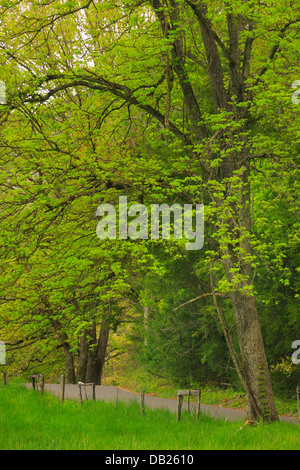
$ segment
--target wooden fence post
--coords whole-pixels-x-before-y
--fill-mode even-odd
[[[141,411],[141,415],[144,415],[145,411],[144,406],[144,400],[145,396],[144,391],[143,389],[140,394],[140,403]]]
[[[93,383],[92,386],[92,397],[94,401],[96,400],[95,391],[95,383]]]
[[[117,408],[118,404],[118,398],[119,390],[120,389],[116,388],[116,395],[115,408]]]
[[[64,402],[65,388],[65,376],[63,373],[61,376],[61,381],[60,398],[60,402],[62,403]]]
[[[79,401],[81,405],[82,403],[82,395],[81,388],[81,384],[82,383],[78,382],[78,387]]]
[[[181,416],[181,412],[183,400],[183,396],[179,393],[178,392],[178,396],[177,411],[177,421],[179,421]]]
[[[42,395],[43,395],[44,391],[44,375],[42,374],[40,374],[39,379],[39,390]]]
[[[37,376],[33,375],[32,375],[31,379],[32,377],[32,382],[33,390],[35,390],[36,386],[36,377]]]
[[[297,388],[297,396],[298,412],[298,416],[300,420],[300,385],[298,385]]]
[[[7,373],[5,370],[3,373],[3,386],[4,388],[7,384]]]
[[[196,408],[197,406],[196,413],[197,419],[199,419],[200,411],[200,406],[201,392],[200,390],[196,391],[198,392],[197,397],[197,403]]]

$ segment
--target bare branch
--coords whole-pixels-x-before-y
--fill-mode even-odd
[[[176,311],[181,308],[189,304],[197,301],[203,298],[211,296],[219,296],[225,298],[227,298],[226,294],[220,293],[205,293],[207,294],[203,294],[182,304],[173,310],[174,311]]]

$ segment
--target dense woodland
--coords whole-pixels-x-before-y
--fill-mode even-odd
[[[123,352],[127,340],[131,340],[131,353],[152,372],[188,386],[192,383],[237,384],[246,391],[248,419],[277,420],[274,393],[294,391],[299,379],[299,365],[292,364],[292,342],[300,340],[299,195],[300,105],[293,83],[300,79],[300,10],[298,0],[259,1],[127,0],[34,1],[0,0],[0,79],[5,83],[5,103],[0,105],[0,225],[0,337],[7,345],[7,369],[12,375],[27,376],[38,369],[53,380],[65,370],[69,384],[81,381],[101,383],[105,362]],[[98,205],[108,203],[117,207],[120,196],[127,196],[129,204],[205,204],[205,238],[202,250],[187,251],[184,239],[99,239],[96,234]]]

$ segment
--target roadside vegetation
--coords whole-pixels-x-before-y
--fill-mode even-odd
[[[125,354],[104,369],[103,385],[108,385],[117,386],[133,392],[140,392],[142,389],[147,394],[163,398],[176,398],[179,389],[201,389],[201,403],[209,405],[215,405],[232,408],[242,409],[246,409],[246,399],[244,391],[239,384],[219,384],[215,383],[200,384],[194,380],[186,381],[181,381],[167,377],[157,376],[146,367],[142,365],[130,355]],[[294,417],[298,416],[296,389],[294,386],[294,394],[291,386],[280,392],[275,382],[275,401],[278,414]],[[194,401],[193,396],[189,400]]]
[[[9,384],[4,388],[0,386],[0,450],[7,450],[149,450],[196,450],[200,449],[211,450],[247,450],[300,450],[299,426],[285,423],[272,423],[266,426],[262,424],[252,427],[241,422],[232,423],[213,419],[203,415],[198,419],[183,412],[181,421],[176,423],[176,416],[167,410],[151,410],[146,408],[145,416],[141,416],[138,404],[134,403],[127,405],[118,402],[117,408],[111,403],[87,401],[82,404],[69,400],[61,404],[59,399],[46,393],[42,396],[36,392],[24,389],[21,385]]]

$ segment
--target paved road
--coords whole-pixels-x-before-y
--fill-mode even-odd
[[[110,401],[115,403],[118,394],[118,400],[125,402],[135,401],[139,401],[139,394],[127,391],[111,386],[96,386],[95,389],[96,400]],[[243,421],[245,418],[245,412],[241,410],[201,404],[201,412],[211,416],[217,419],[227,419],[230,421]],[[166,408],[175,413],[177,412],[177,400],[159,398],[145,395],[145,405],[150,408]],[[65,399],[79,399],[78,390],[78,385],[65,384]],[[58,396],[60,395],[60,384],[45,384],[45,391]],[[280,420],[283,421],[299,425],[299,419],[290,417],[280,416]],[[87,398],[91,398],[91,387],[87,387]],[[183,409],[187,409],[187,403],[183,402]],[[28,388],[32,388],[32,384],[24,384]],[[85,397],[84,389],[82,392],[84,399]]]

